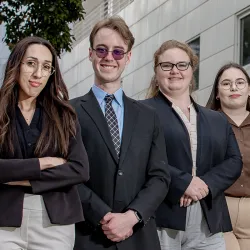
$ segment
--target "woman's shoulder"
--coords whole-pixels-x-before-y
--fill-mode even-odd
[[[227,120],[227,118],[223,112],[219,111],[212,110],[210,109],[197,104],[196,104],[201,112],[202,112],[205,117],[213,121],[220,121],[225,123],[229,122]]]

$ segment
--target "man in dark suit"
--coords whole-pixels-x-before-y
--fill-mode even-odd
[[[89,57],[95,73],[95,82],[89,93],[84,96],[72,100],[72,104],[77,112],[82,132],[82,138],[88,154],[90,166],[90,181],[85,185],[78,186],[86,221],[76,224],[76,235],[75,250],[98,250],[102,249],[137,250],[160,250],[154,217],[154,212],[166,196],[169,187],[170,177],[168,170],[164,137],[160,127],[158,117],[153,109],[127,97],[121,89],[121,75],[131,58],[131,49],[134,42],[134,38],[125,22],[121,18],[113,17],[99,22],[94,27],[90,36],[90,42]]]

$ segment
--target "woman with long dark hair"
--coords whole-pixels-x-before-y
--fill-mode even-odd
[[[0,249],[8,250],[13,249],[42,250],[46,249],[57,250],[68,250],[73,249],[74,241],[74,223],[84,220],[76,185],[89,179],[87,155],[80,136],[80,128],[74,111],[70,105],[66,86],[61,75],[55,50],[49,42],[39,37],[27,37],[19,42],[12,51],[7,62],[3,83],[0,92],[0,229]]]
[[[226,233],[225,235],[226,246],[227,250],[248,250],[250,243],[250,220],[248,217],[250,206],[250,138],[250,77],[244,68],[240,65],[236,63],[227,63],[220,68],[216,76],[211,94],[207,106],[208,107],[214,110],[220,110],[225,114],[234,132],[241,152],[243,163],[243,169],[240,177],[230,188],[225,191],[227,203],[229,210],[233,228],[233,231]]]

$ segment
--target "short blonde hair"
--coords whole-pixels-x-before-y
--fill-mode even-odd
[[[166,41],[161,45],[159,49],[158,48],[154,54],[154,71],[156,74],[156,66],[158,65],[159,61],[159,57],[166,51],[170,49],[177,48],[182,50],[186,52],[190,59],[191,66],[193,70],[193,72],[196,70],[199,62],[199,60],[197,56],[188,44],[184,43],[174,40],[170,40]],[[147,98],[150,98],[155,96],[158,95],[159,90],[159,86],[158,88],[157,83],[156,76],[155,73],[151,80],[150,86],[149,86],[147,94]],[[191,84],[191,92],[195,85],[195,79],[193,76]]]

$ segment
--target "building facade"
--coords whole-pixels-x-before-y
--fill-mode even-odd
[[[196,79],[197,83],[196,90],[193,95],[197,102],[203,105],[207,102],[216,73],[221,65],[230,61],[234,61],[243,64],[250,74],[250,0],[152,0],[87,0],[83,2],[87,12],[85,20],[74,25],[73,30],[76,40],[72,52],[63,54],[60,62],[64,79],[68,87],[71,98],[86,94],[94,83],[94,77],[92,67],[88,57],[89,41],[89,34],[95,22],[105,17],[116,14],[124,18],[131,29],[135,37],[135,43],[132,53],[132,59],[130,63],[123,74],[123,88],[126,94],[131,97],[137,99],[144,99],[148,87],[153,73],[153,55],[156,49],[165,41],[171,39],[175,39],[189,43],[199,56],[200,61],[198,70],[196,73]]]
[[[4,37],[5,33],[5,29],[4,25],[0,25],[0,87],[3,79],[3,78],[6,62],[10,53],[8,48],[7,45],[2,42],[2,38]]]

